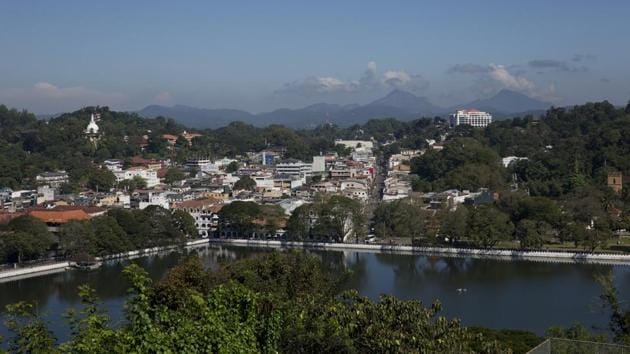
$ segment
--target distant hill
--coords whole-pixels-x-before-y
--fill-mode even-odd
[[[427,98],[423,97],[419,97],[408,92],[400,90],[394,90],[386,96],[380,99],[373,101],[364,107],[382,109],[380,108],[389,107],[394,108],[409,114],[416,114],[420,113],[425,114],[441,113],[445,111],[445,109],[437,106],[429,102]]]
[[[177,105],[171,107],[156,105],[147,106],[138,112],[142,116],[152,118],[159,116],[172,118],[184,125],[196,128],[216,128],[224,126],[234,121],[240,121],[257,126],[266,126],[272,124],[280,124],[294,128],[305,128],[312,127],[328,122],[343,126],[363,123],[369,119],[391,117],[401,120],[410,120],[422,117],[428,117],[447,114],[456,109],[467,108],[475,108],[493,113],[499,119],[512,116],[524,112],[542,112],[552,105],[516,92],[504,89],[492,97],[478,100],[462,105],[455,106],[449,109],[435,105],[427,99],[402,90],[394,90],[386,96],[364,105],[353,104],[345,105],[319,103],[296,109],[283,108],[268,112],[253,114],[246,111],[234,109],[206,109]]]
[[[241,121],[258,126],[264,126],[272,124],[280,124],[295,128],[306,128],[329,122],[344,126],[361,123],[373,118],[394,117],[402,120],[406,120],[443,113],[445,109],[434,105],[426,99],[401,90],[395,90],[386,96],[365,105],[352,104],[346,105],[319,103],[296,109],[283,108],[269,112],[254,114],[245,111],[233,109],[204,109],[180,105],[170,107],[157,105],[148,106],[137,112],[142,116],[152,118],[159,116],[170,117],[184,125],[197,128],[215,128],[227,125],[233,121]]]
[[[503,89],[493,96],[489,98],[476,100],[460,106],[453,107],[453,110],[459,108],[474,108],[500,115],[504,115],[508,116],[515,113],[543,111],[551,107],[550,103],[534,99],[528,96],[511,90]]]
[[[177,105],[170,107],[158,105],[150,105],[137,112],[142,116],[150,118],[154,118],[158,116],[169,117],[174,119],[184,125],[197,128],[214,128],[226,125],[233,121],[251,121],[254,116],[250,113],[245,111],[233,109],[203,109],[181,105]]]

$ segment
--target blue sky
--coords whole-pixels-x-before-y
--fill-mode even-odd
[[[560,105],[607,99],[616,104],[624,104],[630,97],[630,28],[627,21],[630,2],[622,0],[586,1],[575,0],[539,1],[227,1],[18,1],[0,0],[0,102],[39,113],[50,113],[75,109],[85,105],[108,105],[116,109],[135,110],[151,103],[188,105],[217,108],[241,108],[256,112],[281,107],[297,107],[316,102],[347,103],[364,103],[381,96],[395,88],[404,89],[446,106],[488,96],[502,88],[508,88]]]

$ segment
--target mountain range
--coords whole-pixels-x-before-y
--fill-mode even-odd
[[[200,129],[222,127],[234,121],[240,121],[259,126],[264,126],[272,124],[280,124],[295,128],[303,128],[315,126],[327,122],[343,126],[361,123],[373,118],[393,117],[402,120],[409,120],[422,117],[443,116],[452,112],[457,109],[474,108],[490,112],[498,118],[506,118],[522,113],[542,112],[552,105],[514,91],[503,89],[490,98],[476,100],[468,103],[447,108],[432,104],[426,97],[419,97],[409,92],[398,90],[394,90],[384,97],[363,105],[354,104],[344,105],[321,103],[314,104],[298,109],[283,108],[268,112],[253,114],[244,110],[232,109],[208,109],[179,105],[170,106],[149,105],[136,113],[148,118],[153,118],[158,116],[169,117],[184,125]]]

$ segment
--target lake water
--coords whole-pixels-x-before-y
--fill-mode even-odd
[[[326,261],[345,265],[354,273],[347,287],[356,289],[363,295],[376,299],[381,294],[391,294],[401,298],[422,300],[427,306],[438,298],[443,306],[443,315],[461,318],[464,324],[498,328],[524,329],[542,335],[548,326],[558,325],[566,326],[579,322],[593,328],[606,329],[609,314],[602,309],[601,290],[593,278],[599,272],[612,272],[622,300],[630,299],[630,266],[553,263],[415,255],[345,251],[314,251]],[[183,253],[169,253],[127,261],[113,262],[93,271],[71,271],[8,282],[0,284],[0,307],[22,300],[37,302],[39,311],[49,322],[56,336],[63,340],[69,332],[63,316],[64,309],[80,306],[77,291],[78,285],[87,284],[93,287],[112,317],[113,324],[121,324],[123,307],[129,285],[120,272],[131,261],[145,268],[153,279],[158,280],[182,257]],[[269,252],[269,249],[211,245],[192,251],[199,253],[207,266],[212,267],[222,260],[238,259],[262,252]],[[0,335],[6,338],[8,333],[4,325],[0,323]],[[466,289],[465,293],[456,289]]]

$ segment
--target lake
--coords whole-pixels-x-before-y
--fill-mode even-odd
[[[606,329],[609,314],[604,310],[600,299],[601,289],[594,279],[595,275],[602,272],[612,272],[622,300],[630,299],[630,267],[592,264],[515,261],[504,260],[346,251],[312,251],[322,257],[325,261],[344,265],[353,272],[347,286],[375,300],[381,294],[391,294],[404,299],[419,299],[427,306],[437,299],[443,304],[443,316],[462,318],[463,324],[497,328],[523,329],[542,335],[547,327],[555,325],[567,326],[579,322],[596,329]],[[145,268],[153,279],[158,280],[186,253],[198,253],[208,267],[216,267],[220,261],[234,260],[270,250],[261,248],[209,245],[194,250],[149,256],[133,260],[111,262],[94,271],[71,271],[0,283],[0,307],[22,300],[35,301],[41,314],[48,320],[56,336],[62,340],[68,336],[68,330],[63,315],[65,309],[80,306],[77,291],[78,285],[87,284],[93,287],[110,314],[114,324],[120,324],[123,318],[122,312],[129,285],[120,273],[126,264],[133,262]],[[8,337],[7,329],[1,324],[0,336]]]

